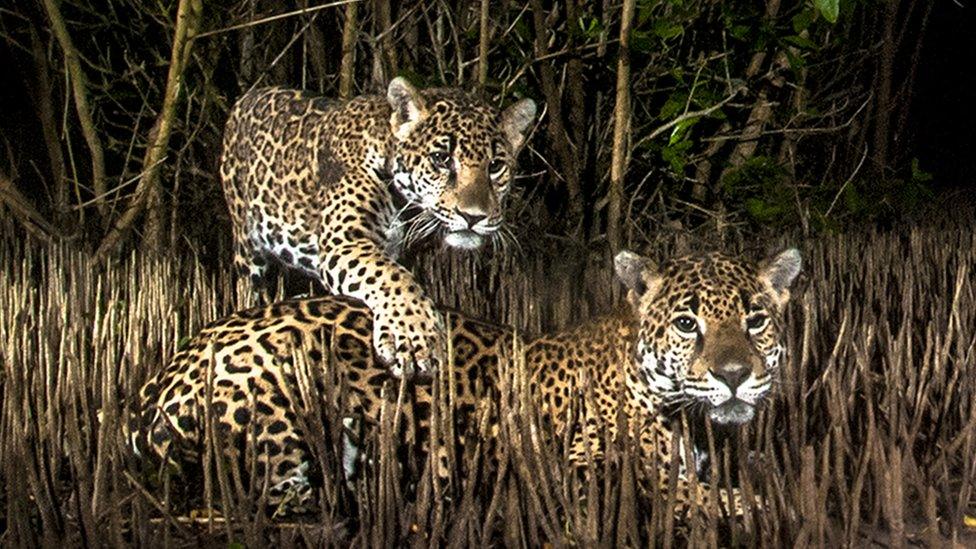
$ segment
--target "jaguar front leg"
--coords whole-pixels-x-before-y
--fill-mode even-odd
[[[429,375],[435,372],[438,364],[443,363],[445,352],[445,330],[442,318],[410,272],[386,256],[377,243],[369,239],[356,239],[333,246],[326,252],[323,264],[323,277],[332,293],[354,297],[364,302],[373,312],[372,338],[375,351],[381,360],[390,367],[391,373],[397,377],[415,374]]]

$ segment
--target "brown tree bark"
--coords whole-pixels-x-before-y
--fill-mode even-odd
[[[56,222],[64,232],[65,225],[69,222],[68,213],[68,191],[65,164],[59,136],[56,112],[51,94],[52,86],[50,79],[49,68],[44,45],[36,31],[32,28],[30,33],[32,54],[36,71],[35,89],[33,91],[34,101],[44,138],[51,173],[53,189],[52,196]]]
[[[477,79],[478,84],[480,88],[484,88],[487,80],[488,68],[488,56],[490,36],[489,35],[489,22],[488,18],[489,12],[489,0],[481,0],[479,22],[479,53]]]
[[[608,193],[607,237],[611,248],[615,252],[621,248],[621,213],[623,197],[623,187],[629,159],[629,142],[631,109],[630,100],[630,36],[635,7],[635,0],[625,0],[622,7],[614,115],[614,127],[610,182]]]
[[[374,13],[377,36],[378,34],[380,48],[383,54],[385,83],[397,75],[399,69],[396,51],[394,44],[392,33],[392,21],[390,0],[375,0],[374,7]]]
[[[92,187],[97,198],[101,197],[96,203],[96,207],[104,223],[109,209],[103,199],[106,195],[106,184],[103,147],[97,133],[88,100],[87,79],[79,61],[79,56],[68,31],[56,0],[43,0],[43,5],[51,24],[51,28],[62,50],[71,86],[74,103],[83,135],[90,152],[92,168]]]
[[[355,58],[356,39],[358,34],[358,2],[353,2],[346,5],[345,14],[345,20],[343,25],[342,44],[342,56],[340,72],[339,94],[341,99],[346,99],[351,98],[354,92]]]
[[[48,242],[52,236],[59,236],[59,231],[42,216],[34,207],[17,189],[6,173],[0,172],[0,206],[6,205],[14,217],[18,219],[26,230],[41,240]]]
[[[159,182],[159,167],[165,159],[184,73],[184,69],[191,50],[192,42],[202,10],[202,0],[180,0],[177,10],[174,38],[163,104],[159,115],[150,133],[151,141],[143,160],[143,170],[138,184],[128,208],[107,233],[95,254],[94,263],[102,262],[117,246],[137,218],[144,210],[148,210],[149,216],[147,224],[152,232],[159,232],[161,221],[161,192]]]
[[[729,172],[741,166],[753,156],[758,145],[759,138],[772,116],[772,110],[765,83],[761,83],[762,87],[757,94],[746,123],[737,144],[730,155],[726,165],[715,184],[719,185]],[[751,60],[746,72],[746,78],[752,78],[757,75],[766,57],[765,52],[756,52]],[[766,0],[766,18],[771,21],[777,17],[780,6],[780,0]],[[771,72],[786,67],[788,61],[784,53],[778,52],[772,62]]]
[[[892,99],[892,91],[893,73],[898,46],[895,36],[895,23],[897,16],[897,3],[891,0],[882,3],[882,20],[883,30],[880,61],[875,82],[877,97],[874,120],[873,149],[871,172],[876,177],[881,176],[884,169],[888,162],[889,125],[889,118],[893,108]]]
[[[558,157],[558,163],[562,170],[560,174],[565,181],[569,218],[569,226],[572,232],[578,231],[582,220],[583,204],[580,181],[580,172],[574,148],[569,140],[563,120],[562,91],[557,84],[556,73],[552,61],[547,60],[540,63],[539,72],[544,96],[546,100],[548,117],[547,131],[552,148]],[[536,58],[542,58],[548,55],[547,37],[550,26],[547,22],[542,6],[541,0],[532,0],[533,23],[535,31],[534,46]]]

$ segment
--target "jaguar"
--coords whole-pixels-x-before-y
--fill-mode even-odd
[[[447,313],[451,347],[450,378],[454,384],[452,398],[459,418],[486,408],[496,410],[490,421],[498,425],[497,402],[514,363],[527,372],[530,399],[555,437],[570,440],[570,462],[584,467],[604,455],[606,441],[622,435],[637,443],[643,458],[657,464],[659,487],[670,486],[669,466],[675,449],[675,409],[697,407],[713,424],[733,428],[748,423],[775,391],[785,353],[784,310],[802,263],[799,252],[791,248],[758,265],[715,253],[676,257],[658,266],[645,257],[624,251],[614,258],[616,276],[626,286],[627,300],[617,313],[560,333],[524,342],[510,329]],[[309,417],[341,418],[375,426],[400,396],[404,423],[412,426],[419,446],[438,453],[439,471],[450,464],[431,439],[433,381],[403,380],[402,391],[371,346],[373,315],[363,303],[347,297],[326,296],[290,300],[235,313],[208,326],[143,386],[129,428],[137,453],[177,463],[199,462],[209,425],[230,462],[245,462],[272,505],[303,509],[314,501],[310,471],[314,469],[309,426],[329,423],[304,420]],[[676,480],[678,505],[706,504],[710,490],[681,472]],[[737,494],[722,503],[737,508]],[[356,444],[346,445],[346,452],[356,453]]]
[[[224,131],[220,176],[232,223],[236,269],[249,278],[256,297],[270,284],[268,269],[273,262],[302,272],[323,284],[329,293],[356,297],[373,310],[373,343],[378,354],[396,376],[411,372],[430,373],[437,367],[437,350],[443,348],[443,324],[432,302],[410,272],[397,261],[406,245],[438,233],[449,248],[478,249],[487,242],[504,242],[504,204],[511,188],[516,159],[535,118],[536,106],[531,99],[522,99],[501,112],[476,96],[454,88],[417,89],[401,76],[389,83],[385,95],[364,95],[345,101],[333,101],[304,92],[280,87],[255,89],[244,94],[233,107]]]

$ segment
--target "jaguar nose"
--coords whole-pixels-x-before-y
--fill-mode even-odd
[[[721,367],[712,369],[712,374],[727,385],[734,394],[739,386],[749,377],[751,370],[747,365],[739,363],[732,363]]]
[[[475,213],[469,213],[458,210],[457,212],[467,223],[469,229],[474,227],[478,223],[487,217],[485,214]]]

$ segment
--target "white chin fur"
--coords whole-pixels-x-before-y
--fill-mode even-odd
[[[484,237],[473,231],[469,230],[461,230],[447,233],[444,238],[446,244],[452,247],[468,250],[473,250],[481,247],[484,242]]]
[[[754,406],[738,400],[733,402],[729,402],[713,408],[709,411],[709,416],[712,421],[720,424],[733,425],[739,425],[744,424],[752,420],[755,414],[755,410]]]

